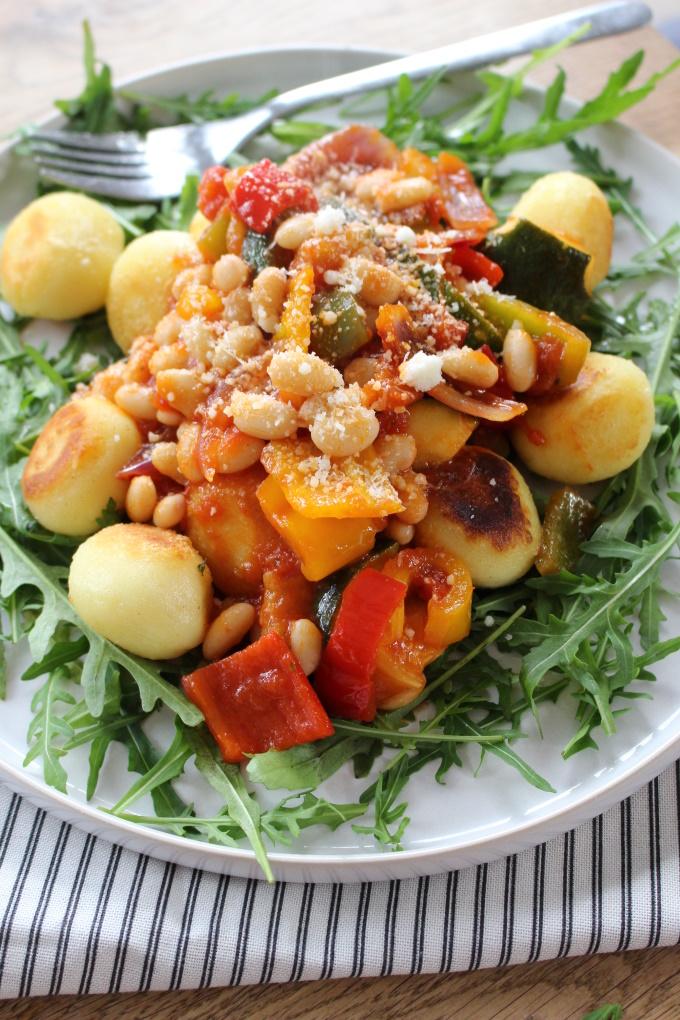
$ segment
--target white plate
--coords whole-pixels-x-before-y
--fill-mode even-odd
[[[476,779],[472,775],[479,758],[479,748],[462,751],[468,768],[450,771],[443,786],[435,783],[432,768],[417,775],[406,790],[410,820],[400,853],[382,853],[369,837],[358,836],[347,823],[334,833],[322,828],[306,830],[288,853],[271,850],[270,857],[276,878],[295,881],[353,881],[408,877],[476,864],[538,844],[601,812],[652,778],[680,754],[680,710],[675,690],[680,655],[659,663],[653,701],[637,700],[631,713],[619,719],[617,735],[600,741],[600,751],[586,750],[564,763],[559,752],[574,731],[574,702],[565,694],[557,706],[542,705],[544,740],[540,740],[529,718],[524,723],[530,736],[517,748],[524,758],[552,783],[557,792],[553,796],[537,791],[496,758],[488,757]],[[0,709],[0,774],[8,784],[61,819],[132,849],[189,866],[246,876],[261,877],[252,852],[202,844],[106,816],[98,808],[114,804],[130,780],[122,747],[111,746],[96,799],[87,805],[84,792],[87,772],[86,752],[64,759],[70,776],[68,798],[43,784],[39,763],[23,770],[31,694],[42,681],[19,682],[22,662],[12,653],[7,699]],[[383,52],[305,48],[242,54],[176,66],[126,83],[159,95],[197,94],[207,88],[256,96],[275,84],[280,90],[386,59]],[[669,225],[669,210],[676,208],[680,164],[664,150],[626,128],[614,125],[588,132],[585,137],[600,146],[604,161],[635,177],[634,203],[640,205],[658,234]],[[0,151],[0,221],[6,221],[33,196],[33,167],[6,148]],[[348,767],[325,785],[323,794],[338,802],[353,801],[362,785],[355,782]],[[548,169],[569,168],[568,157],[557,148],[522,157],[514,163]],[[519,117],[534,116],[541,99],[537,90],[530,94]],[[177,783],[189,800],[195,796],[191,771]],[[671,606],[665,637],[677,630],[678,611]],[[624,228],[617,237],[617,253],[623,254],[631,241]],[[460,76],[453,91],[467,90],[473,85],[470,76]],[[164,721],[154,716],[149,733]]]

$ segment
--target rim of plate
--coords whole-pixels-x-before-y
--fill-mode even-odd
[[[329,881],[352,882],[410,877],[483,863],[532,847],[598,815],[646,784],[677,758],[680,748],[680,732],[656,744],[646,756],[621,769],[598,788],[580,796],[575,803],[564,805],[559,795],[554,808],[543,812],[539,818],[512,824],[509,829],[457,842],[455,846],[410,849],[394,853],[295,853],[266,849],[276,880],[299,881]],[[66,795],[0,758],[0,773],[9,786],[46,810],[79,827],[129,848],[175,862],[190,857],[204,869],[246,877],[263,877],[252,849],[198,842],[141,824],[129,822]],[[116,91],[168,74],[275,54],[291,57],[300,52],[340,56],[347,54],[358,59],[363,66],[401,56],[403,51],[325,44],[303,43],[294,45],[254,47],[163,64],[141,74],[130,75],[114,83]],[[680,160],[662,146],[624,124],[616,122],[598,126],[602,129],[622,133],[622,137],[643,138],[644,144],[680,169]],[[41,126],[64,120],[61,113],[51,112],[34,122]],[[525,82],[525,95],[541,96],[546,91],[540,86]],[[11,139],[0,145],[0,156],[10,153],[18,141]],[[582,104],[566,95],[562,102],[573,110]],[[325,877],[314,876],[316,871],[325,872]]]

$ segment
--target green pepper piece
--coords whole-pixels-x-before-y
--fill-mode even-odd
[[[221,215],[207,225],[198,238],[197,245],[205,260],[212,263],[217,262],[221,256],[227,253],[227,234],[229,222],[229,218]]]
[[[564,487],[553,492],[547,504],[542,531],[542,542],[536,562],[536,567],[542,575],[557,573],[561,570],[570,570],[575,566],[581,555],[580,545],[587,539],[596,513],[595,506],[570,487]]]
[[[353,295],[347,290],[337,288],[325,293],[315,295],[312,302],[311,350],[331,363],[352,355],[370,340],[371,334],[365,322],[365,316]]]
[[[328,640],[333,627],[333,623],[345,589],[354,576],[366,567],[380,570],[388,560],[394,557],[399,550],[399,543],[378,536],[374,548],[355,563],[336,571],[317,585],[312,614],[322,632]]]
[[[266,234],[259,233],[249,228],[243,240],[241,253],[241,257],[249,266],[255,275],[259,274],[262,270],[271,266],[279,268],[286,268],[291,260],[294,253],[289,252],[272,242]]]
[[[590,349],[590,340],[581,330],[550,312],[544,311],[516,298],[495,292],[477,294],[475,300],[487,318],[500,328],[506,331],[512,327],[516,319],[533,338],[550,337],[565,345],[556,382],[559,389],[567,387],[576,381]]]

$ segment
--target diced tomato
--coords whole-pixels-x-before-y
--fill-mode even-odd
[[[473,249],[466,245],[460,245],[453,248],[446,261],[458,266],[467,280],[475,282],[485,278],[492,287],[498,286],[503,277],[503,269],[480,252]]]
[[[559,376],[566,345],[561,341],[549,336],[534,340],[537,350],[537,379],[528,392],[532,396],[544,395],[554,389]]]
[[[463,161],[450,153],[440,153],[436,166],[439,191],[430,201],[434,203],[432,211],[433,218],[436,222],[442,219],[457,232],[458,238],[472,244],[480,242],[491,228],[497,224],[497,218],[485,201],[470,172]]]
[[[344,592],[332,633],[314,677],[314,687],[323,705],[330,713],[341,717],[370,722],[377,711],[375,687],[371,678],[375,669],[380,642],[394,612],[406,595],[407,585],[367,567],[358,573],[350,582]]]
[[[378,168],[395,168],[400,164],[401,155],[397,146],[376,128],[357,125],[351,125],[346,128],[328,135],[307,145],[299,152],[289,157],[284,164],[285,168],[296,176],[311,180],[315,180],[323,176],[331,166],[340,164],[346,167],[359,167],[366,171]]]
[[[226,171],[224,167],[219,165],[210,167],[204,171],[198,190],[198,206],[203,215],[210,220],[215,220],[227,204],[229,196],[226,188],[224,179]]]
[[[331,722],[299,664],[280,635],[273,630],[245,648],[182,678],[182,686],[188,698],[200,709],[225,761],[238,763],[247,755],[285,749],[332,735],[334,731]]]
[[[304,211],[316,211],[318,207],[317,199],[309,183],[297,178],[287,171],[278,167],[270,160],[265,158],[246,171],[240,178],[229,201],[229,209],[251,228],[259,233],[266,233],[276,217],[289,208],[297,207]]]

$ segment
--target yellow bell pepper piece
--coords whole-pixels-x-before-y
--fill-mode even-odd
[[[269,522],[300,559],[302,572],[308,581],[319,581],[335,571],[354,561],[373,548],[376,534],[383,524],[379,519],[361,518],[338,520],[329,518],[312,520],[303,516],[289,504],[279,484],[273,476],[269,476],[259,487],[256,494],[263,512]]]
[[[269,474],[276,478],[291,506],[306,519],[329,518],[354,518],[383,517],[403,510],[403,506],[383,466],[382,461],[371,447],[356,455],[331,459],[320,452],[310,440],[287,439],[269,442],[261,455],[261,462]]]
[[[382,573],[408,585],[411,592],[427,603],[425,626],[416,627],[414,639],[437,650],[438,654],[451,644],[460,640],[469,633],[471,622],[471,605],[473,588],[469,570],[457,557],[440,549],[406,549],[387,562]]]
[[[314,271],[310,264],[297,271],[290,281],[289,285],[288,296],[279,327],[274,337],[275,341],[280,342],[286,347],[291,348],[297,347],[306,350],[310,343],[312,308],[312,299],[314,292]]]

